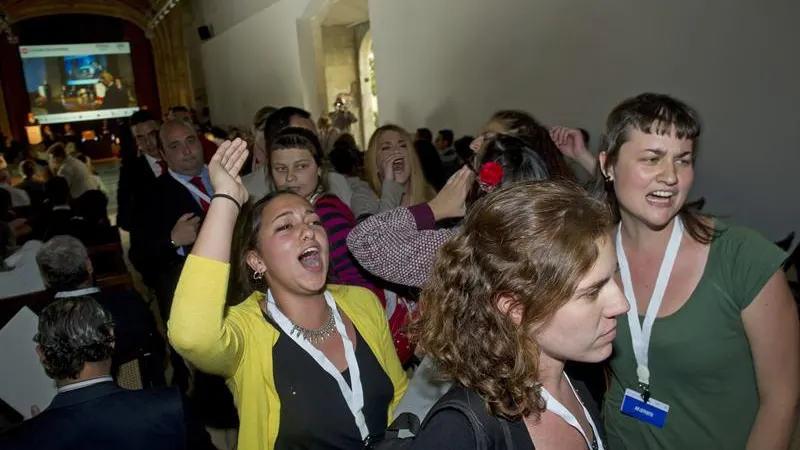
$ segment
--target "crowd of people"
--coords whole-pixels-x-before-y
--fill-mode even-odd
[[[91,271],[82,270],[68,287],[44,280],[61,295],[42,312],[36,341],[45,370],[60,385],[57,399],[36,417],[0,436],[1,448],[78,448],[52,442],[49,433],[67,418],[77,395],[92,395],[97,422],[76,428],[72,443],[108,439],[118,448],[208,448],[208,437],[198,424],[237,429],[239,449],[649,449],[788,449],[796,425],[800,382],[800,320],[784,271],[786,253],[755,232],[702,212],[689,198],[702,128],[697,110],[668,95],[646,93],[621,101],[609,114],[596,156],[589,149],[589,134],[579,128],[546,127],[523,111],[497,111],[474,137],[421,128],[413,135],[395,123],[378,127],[362,152],[347,132],[326,143],[310,113],[298,107],[266,107],[256,113],[250,132],[228,140],[204,131],[185,109],[174,109],[164,122],[142,110],[130,117],[130,143],[137,149],[123,160],[118,190],[118,226],[130,233],[129,259],[156,300],[167,334],[174,389],[123,393],[110,376],[115,358],[133,339],[153,341],[152,327],[132,327],[136,313],[115,311],[91,287]],[[77,200],[99,190],[70,180],[73,163],[58,150],[50,151],[51,169],[67,183],[59,192]],[[81,234],[62,229],[33,253],[77,254],[74,264],[87,260],[79,250]],[[69,261],[37,256],[38,267],[66,267]],[[161,407],[161,435],[145,425]],[[132,423],[126,433],[109,416],[117,413]],[[394,433],[402,423],[416,435],[404,441]]]

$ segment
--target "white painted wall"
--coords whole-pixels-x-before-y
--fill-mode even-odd
[[[196,3],[200,3],[200,7],[205,13],[208,23],[213,23],[215,33],[219,35],[243,21],[250,18],[255,14],[282,0],[191,0]],[[295,3],[302,2],[300,0]]]
[[[209,105],[214,124],[249,126],[255,111],[264,106],[300,106],[315,112],[320,108],[316,87],[317,80],[315,46],[321,46],[318,26],[314,29],[312,17],[307,17],[320,0],[295,0],[261,1],[270,5],[232,25],[233,16],[230,11],[238,11],[254,2],[235,0],[229,2],[230,10],[221,19],[205,6],[205,19],[214,27],[215,37],[203,43],[201,49]],[[231,26],[221,32],[217,21]],[[203,0],[216,5],[219,1]]]
[[[676,0],[645,3],[633,0],[605,0],[599,3],[580,0],[369,0],[381,120],[399,123],[407,127],[454,128],[458,134],[473,134],[496,108],[520,108],[531,112],[546,123],[585,127],[596,137],[610,109],[623,98],[649,90],[673,94],[699,109],[705,124],[694,194],[707,196],[709,210],[742,224],[754,226],[774,240],[800,227],[800,190],[796,182],[800,173],[800,62],[798,58],[800,2],[783,0]]]

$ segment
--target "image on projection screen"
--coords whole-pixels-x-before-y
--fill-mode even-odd
[[[126,42],[113,43],[27,46],[21,46],[20,50],[27,92],[30,96],[31,110],[41,124],[50,124],[127,117],[138,110],[130,50],[130,44]]]

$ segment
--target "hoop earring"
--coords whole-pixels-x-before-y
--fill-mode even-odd
[[[264,273],[262,272],[254,272],[253,277],[254,280],[259,280],[263,279]]]

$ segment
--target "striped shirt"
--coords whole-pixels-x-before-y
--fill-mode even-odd
[[[329,283],[343,285],[350,285],[363,287],[369,289],[380,299],[381,303],[385,305],[385,296],[383,290],[378,288],[369,280],[367,275],[351,255],[347,245],[347,237],[352,229],[356,225],[356,221],[351,210],[336,196],[326,193],[315,202],[315,209],[320,218],[328,236],[330,261],[329,276]]]

